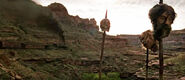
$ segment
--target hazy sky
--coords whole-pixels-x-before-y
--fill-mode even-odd
[[[97,25],[99,25],[99,23],[105,16],[106,8],[108,11],[108,18],[111,22],[111,26],[110,31],[108,34],[114,34],[112,35],[121,34],[139,34],[143,32],[148,29],[152,29],[152,25],[148,17],[148,13],[150,9],[151,8],[156,4],[158,4],[159,0],[32,0],[35,1],[39,4],[46,6],[54,2],[62,3],[67,9],[70,15],[78,15],[83,18],[95,18],[97,22]],[[166,3],[172,6],[175,10],[177,14],[177,18],[176,18],[172,27],[173,30],[184,29],[185,27],[185,0],[164,0],[164,3]]]

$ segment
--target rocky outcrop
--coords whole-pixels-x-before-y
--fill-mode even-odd
[[[14,56],[15,55],[15,53],[13,53],[14,55],[12,55],[12,52],[8,54],[5,54],[5,53],[0,53],[0,70],[3,71],[6,73],[11,77],[11,80],[22,80],[22,77],[14,71],[10,69],[8,69],[8,66],[10,66],[12,64],[13,61],[12,58],[9,58],[9,56],[8,55]],[[4,74],[4,73],[1,73],[1,75]],[[2,76],[1,76],[2,77]]]
[[[112,48],[110,47],[117,48],[123,48],[127,46],[128,42],[129,41],[125,38],[124,38],[117,36],[107,36],[106,39],[105,43],[106,47]]]
[[[180,78],[180,80],[185,80],[185,77],[181,77],[183,78]]]
[[[97,30],[98,32],[99,28],[96,24],[96,20],[94,18],[90,19],[84,19],[80,18],[77,14],[77,16],[73,16],[69,15],[67,10],[64,5],[63,5],[59,3],[53,3],[48,6],[48,7],[53,13],[55,18],[60,21],[64,23],[68,23],[73,25],[74,26],[78,26],[82,27],[87,30]]]

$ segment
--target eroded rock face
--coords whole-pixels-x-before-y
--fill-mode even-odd
[[[185,80],[185,77],[181,77],[183,78],[180,78],[180,80]]]
[[[106,43],[105,41],[106,47],[113,48],[111,47],[118,48],[122,48],[126,47],[128,43],[128,39],[117,36],[107,36],[106,39]]]
[[[59,21],[64,22],[62,23],[66,23],[76,26],[80,26],[87,30],[97,30],[98,32],[99,28],[96,23],[97,23],[95,19],[94,18],[88,19],[89,18],[83,19],[78,16],[79,15],[75,16],[69,15],[67,10],[65,6],[59,3],[53,3],[48,6],[48,7],[53,13],[54,18],[58,20]]]

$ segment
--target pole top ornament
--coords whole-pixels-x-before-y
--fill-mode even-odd
[[[170,6],[166,4],[158,4],[156,5],[152,8],[150,9],[149,13],[149,17],[153,26],[154,33],[153,35],[156,40],[159,40],[166,37],[170,34],[171,29],[171,25],[173,22],[176,16],[176,14],[173,8]]]
[[[102,21],[101,19],[100,26],[101,30],[103,31],[107,31],[108,32],[110,28],[110,22],[108,18],[107,20],[107,9],[106,11],[105,17]]]

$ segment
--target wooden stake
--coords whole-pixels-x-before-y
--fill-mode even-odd
[[[163,0],[160,0],[159,4],[163,4]]]
[[[163,40],[161,38],[159,41],[159,63],[160,67],[159,72],[159,80],[163,80],[163,67],[164,69],[163,62]]]
[[[101,48],[101,52],[100,59],[99,72],[99,80],[101,80],[102,67],[102,61],[104,49],[104,45],[106,33],[104,30],[103,36]]]
[[[147,53],[146,58],[146,80],[148,80],[148,68],[149,56],[149,49],[147,47],[146,55]]]
[[[159,72],[159,80],[163,80],[163,67],[164,69],[163,62],[163,40],[161,38],[159,41],[159,63],[160,67]],[[163,0],[160,0],[159,4],[163,4]]]

